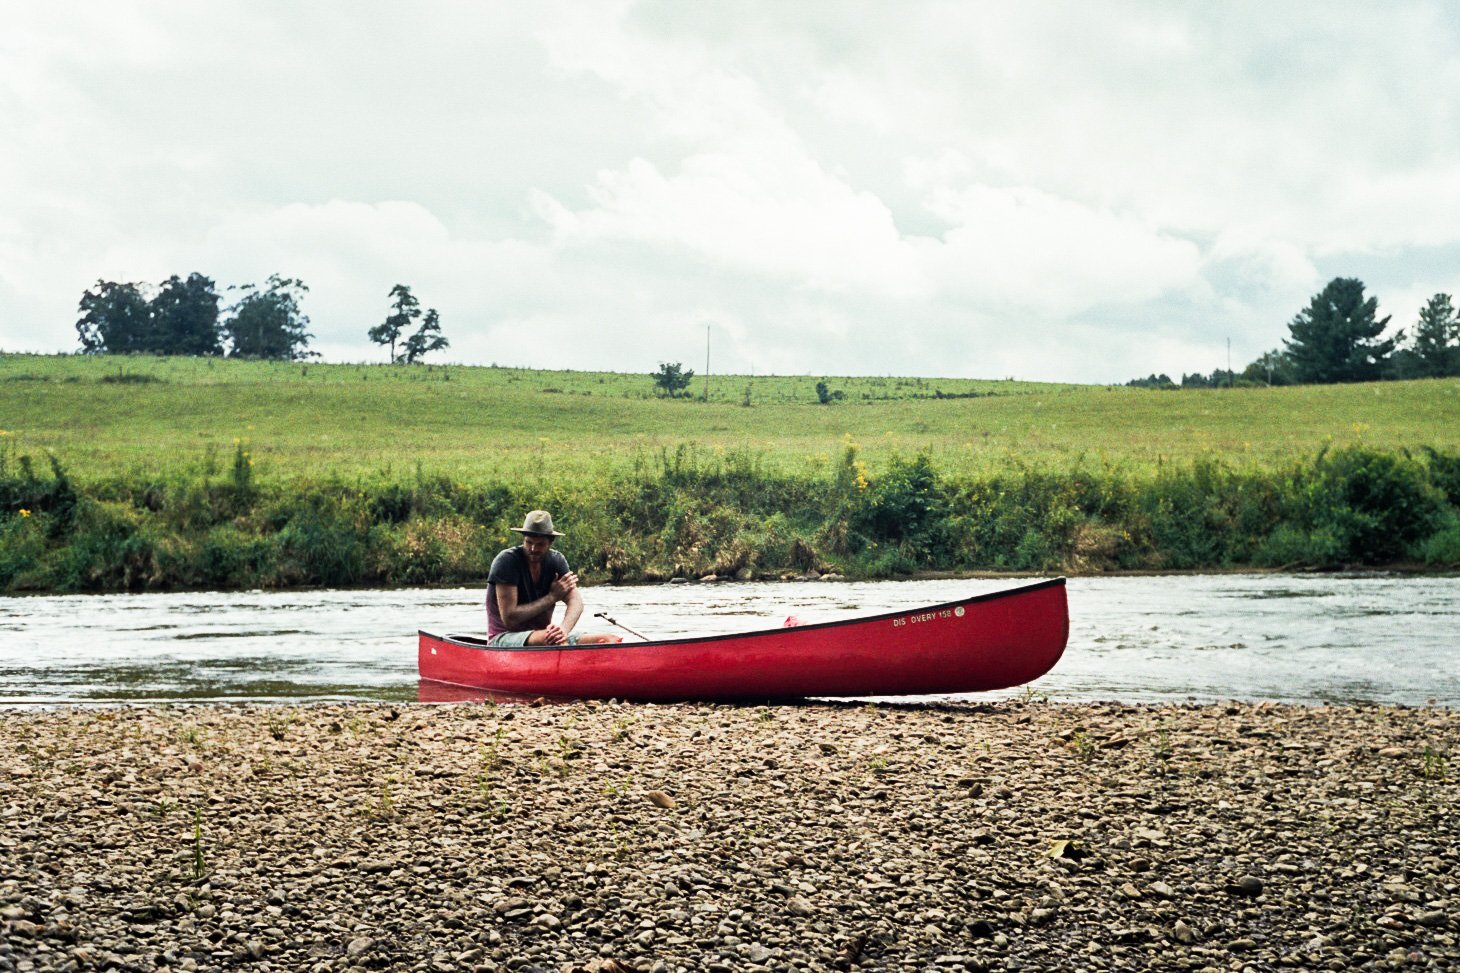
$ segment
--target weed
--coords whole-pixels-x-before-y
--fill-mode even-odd
[[[281,715],[272,710],[267,719],[267,726],[270,736],[276,741],[284,741],[288,727],[296,721],[296,716],[292,713]]]
[[[1446,781],[1448,774],[1448,760],[1444,754],[1427,745],[1421,755],[1420,776],[1426,781]]]
[[[377,820],[389,818],[395,815],[395,802],[393,792],[393,785],[397,783],[397,779],[392,775],[381,780],[375,804],[366,811],[366,816]]]
[[[194,808],[194,840],[192,870],[192,878],[195,883],[201,883],[208,873],[203,849],[202,808]]]
[[[1169,772],[1171,758],[1174,752],[1169,730],[1162,726],[1157,732],[1151,744],[1152,748],[1153,772],[1156,776],[1163,776]]]
[[[1070,744],[1079,760],[1084,763],[1091,763],[1098,753],[1098,746],[1084,730],[1076,730],[1071,737]]]
[[[631,739],[630,729],[638,722],[637,717],[625,716],[615,720],[612,726],[613,728],[611,738],[614,742],[623,742]]]
[[[478,802],[494,820],[502,820],[507,817],[510,807],[506,798],[496,797],[494,793],[495,777],[501,762],[500,747],[506,732],[504,727],[499,725],[490,743],[484,748],[482,764],[476,780]]]
[[[611,783],[604,785],[602,792],[605,796],[616,797],[628,795],[632,790],[632,774],[626,775],[622,785],[618,785]]]

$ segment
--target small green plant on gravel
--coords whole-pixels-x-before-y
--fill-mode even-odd
[[[775,721],[775,714],[772,708],[768,706],[761,706],[756,709],[755,715],[755,719],[760,722],[767,723]]]
[[[1084,763],[1092,763],[1098,752],[1098,747],[1084,730],[1076,730],[1070,738],[1070,745],[1078,759]]]
[[[1050,700],[1048,694],[1041,691],[1037,690],[1032,686],[1026,684],[1016,698],[1021,703],[1046,703]]]
[[[1158,776],[1165,776],[1170,771],[1170,760],[1174,752],[1170,737],[1169,729],[1159,728],[1152,744],[1153,771]]]
[[[637,723],[637,717],[625,716],[615,720],[612,725],[613,730],[611,738],[614,742],[622,742],[630,740],[631,736],[630,731],[632,726]]]
[[[558,755],[563,761],[575,759],[581,755],[583,748],[582,740],[571,734],[566,727],[564,731],[557,737]]]
[[[203,849],[202,808],[194,808],[194,840],[192,870],[192,878],[195,883],[201,883],[208,873]]]
[[[496,774],[501,763],[500,746],[506,732],[505,728],[499,725],[490,741],[484,749],[481,769],[476,777],[478,802],[494,820],[502,820],[506,818],[511,808],[505,798],[496,797],[494,791]]]
[[[632,792],[632,774],[627,774],[622,785],[618,785],[611,783],[607,784],[603,787],[602,792],[605,796],[614,797],[624,796]]]
[[[292,713],[280,715],[272,712],[267,719],[267,726],[270,736],[276,741],[284,741],[289,726],[296,721],[296,716]]]
[[[364,810],[366,817],[376,820],[382,820],[395,816],[395,801],[393,793],[393,786],[398,780],[391,774],[381,781],[375,802]]]
[[[1420,776],[1427,781],[1443,781],[1447,779],[1448,769],[1448,760],[1444,754],[1427,745],[1421,755]]]
[[[188,725],[181,728],[178,732],[178,737],[181,742],[200,749],[206,745],[206,740],[202,730],[198,727],[193,725]]]
[[[869,761],[867,766],[870,773],[875,776],[880,776],[889,772],[889,767],[888,762],[885,757],[879,756],[873,758]]]

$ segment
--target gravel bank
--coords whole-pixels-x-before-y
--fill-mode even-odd
[[[1029,701],[958,707],[621,705],[616,704],[157,708],[0,714],[0,970],[593,970],[968,969],[1364,969],[1460,967],[1460,713],[1439,709],[1074,705]]]

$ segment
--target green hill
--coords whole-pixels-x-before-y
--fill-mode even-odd
[[[82,481],[128,470],[165,471],[193,465],[247,441],[261,479],[315,477],[324,471],[370,476],[415,470],[469,478],[580,474],[688,442],[712,450],[749,450],[781,469],[832,461],[849,435],[875,470],[894,453],[930,452],[947,472],[994,469],[1011,459],[1064,466],[1081,456],[1138,467],[1214,454],[1235,463],[1267,465],[1311,453],[1324,445],[1460,449],[1460,379],[1354,385],[1171,391],[988,380],[803,376],[713,376],[708,404],[697,376],[694,399],[659,399],[647,374],[540,371],[482,367],[289,364],[202,359],[0,355],[0,426],[17,449],[55,452]],[[815,388],[819,380],[843,397],[821,405]]]
[[[1171,391],[960,379],[798,376],[712,376],[707,400],[658,398],[648,375],[493,368],[295,364],[214,360],[0,355],[0,590],[90,590],[477,582],[526,509],[546,507],[572,529],[560,545],[588,580],[655,580],[673,575],[759,577],[815,572],[882,577],[924,570],[1090,571],[1460,563],[1460,379],[1301,387]]]

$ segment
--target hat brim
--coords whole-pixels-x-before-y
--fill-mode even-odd
[[[552,537],[557,537],[566,536],[562,533],[556,531],[548,532],[529,531],[523,528],[508,528],[512,531],[525,536]]]

